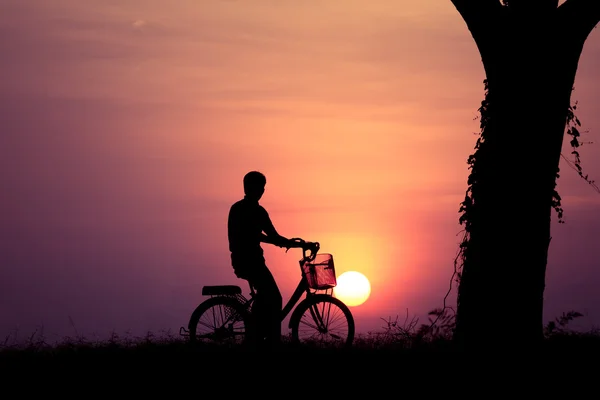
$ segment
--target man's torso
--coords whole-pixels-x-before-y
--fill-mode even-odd
[[[229,250],[231,251],[232,263],[235,268],[241,264],[245,264],[264,263],[263,250],[260,243],[260,238],[268,215],[265,209],[257,202],[253,202],[246,199],[242,199],[231,206],[228,219],[228,230]]]

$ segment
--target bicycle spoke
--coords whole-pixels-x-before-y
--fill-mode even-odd
[[[328,299],[324,299],[309,306],[299,320],[296,330],[296,334],[301,341],[305,341],[311,343],[341,345],[346,344],[350,329],[347,318],[340,306],[333,301]]]
[[[232,304],[228,304],[227,301],[215,301],[204,309],[200,314],[195,323],[194,337],[198,340],[213,342],[237,342],[242,341],[245,334],[245,322],[243,317],[235,308]]]

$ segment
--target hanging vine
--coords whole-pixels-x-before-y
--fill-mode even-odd
[[[561,157],[566,161],[569,166],[577,172],[580,177],[593,187],[596,191],[600,192],[600,190],[593,180],[590,179],[588,175],[583,173],[580,156],[578,149],[580,147],[587,143],[591,144],[591,142],[580,142],[581,134],[579,130],[581,126],[580,120],[576,117],[575,112],[577,108],[577,102],[575,102],[573,106],[570,106],[567,113],[566,126],[566,133],[571,137],[570,144],[572,148],[571,154],[573,155],[574,159],[570,160],[561,153]],[[556,189],[553,191],[552,205],[558,216],[558,223],[564,223],[563,216],[564,211],[561,204],[561,198]],[[559,173],[557,170],[556,179],[560,177]]]
[[[568,158],[561,154],[569,166],[575,170],[581,178],[587,182],[591,186],[600,194],[600,188],[596,185],[595,181],[589,178],[588,174],[584,174],[581,164],[580,156],[578,148],[586,144],[592,144],[592,142],[584,142],[580,141],[581,134],[578,128],[580,128],[581,124],[579,120],[575,115],[575,111],[577,108],[577,101],[573,106],[569,108],[567,116],[567,129],[566,133],[572,137],[570,144],[573,149],[571,153],[574,157],[574,160],[569,160]]]

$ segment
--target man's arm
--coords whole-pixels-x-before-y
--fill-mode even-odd
[[[302,248],[303,244],[287,238],[279,234],[275,228],[268,214],[265,209],[263,220],[263,230],[264,234],[261,234],[260,241],[266,243],[272,244],[284,248]]]
[[[279,234],[275,228],[270,218],[265,211],[265,217],[263,223],[263,233],[261,235],[260,241],[266,243],[272,244],[281,247],[291,247],[292,242],[287,238]]]

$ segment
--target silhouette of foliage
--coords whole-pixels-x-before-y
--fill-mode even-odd
[[[579,151],[577,149],[585,144],[591,144],[594,142],[584,142],[580,141],[581,134],[578,128],[581,128],[581,123],[574,113],[577,107],[577,101],[573,106],[569,108],[567,118],[567,129],[566,133],[572,137],[570,144],[573,149],[571,153],[574,157],[573,162],[564,157],[568,164],[572,166],[579,176],[583,179],[598,192],[600,192],[600,188],[596,185],[594,180],[591,180],[587,174],[584,174],[582,169]]]
[[[576,311],[569,311],[556,318],[552,321],[549,321],[544,328],[544,335],[547,337],[558,334],[563,334],[571,332],[567,327],[568,324],[576,318],[582,317],[584,315]]]
[[[403,322],[398,321],[398,316],[392,321],[391,317],[385,320],[386,324],[384,328],[383,335],[388,341],[405,342],[411,341],[415,338],[416,332],[416,328],[418,324],[418,317],[414,316],[409,319],[408,309],[406,311],[406,315]]]
[[[577,108],[577,101],[574,105],[570,106],[567,113],[566,132],[571,137],[570,144],[573,149],[571,153],[574,157],[574,160],[570,160],[562,154],[561,155],[568,165],[577,172],[580,177],[593,187],[596,191],[600,192],[600,190],[593,180],[590,179],[588,175],[583,173],[580,156],[578,149],[586,143],[590,144],[593,142],[581,142],[580,140],[581,134],[579,130],[581,126],[580,120],[576,117],[575,112]],[[564,223],[563,216],[563,210],[561,202],[561,198],[556,189],[555,189],[553,194],[552,205],[558,216],[558,223]],[[556,179],[560,177],[559,172],[557,170]]]
[[[428,314],[429,324],[422,324],[419,330],[419,334],[424,337],[428,337],[431,339],[452,339],[456,323],[456,315],[453,309],[449,307],[444,307],[431,310]]]
[[[420,347],[424,345],[434,343],[451,342],[455,326],[455,311],[450,307],[443,307],[432,310],[428,313],[428,323],[423,323],[419,324],[419,318],[415,316],[409,318],[408,309],[403,321],[400,321],[398,316],[393,320],[389,317],[384,320],[386,324],[383,331],[378,334],[374,335],[378,341],[394,347],[411,348]]]

